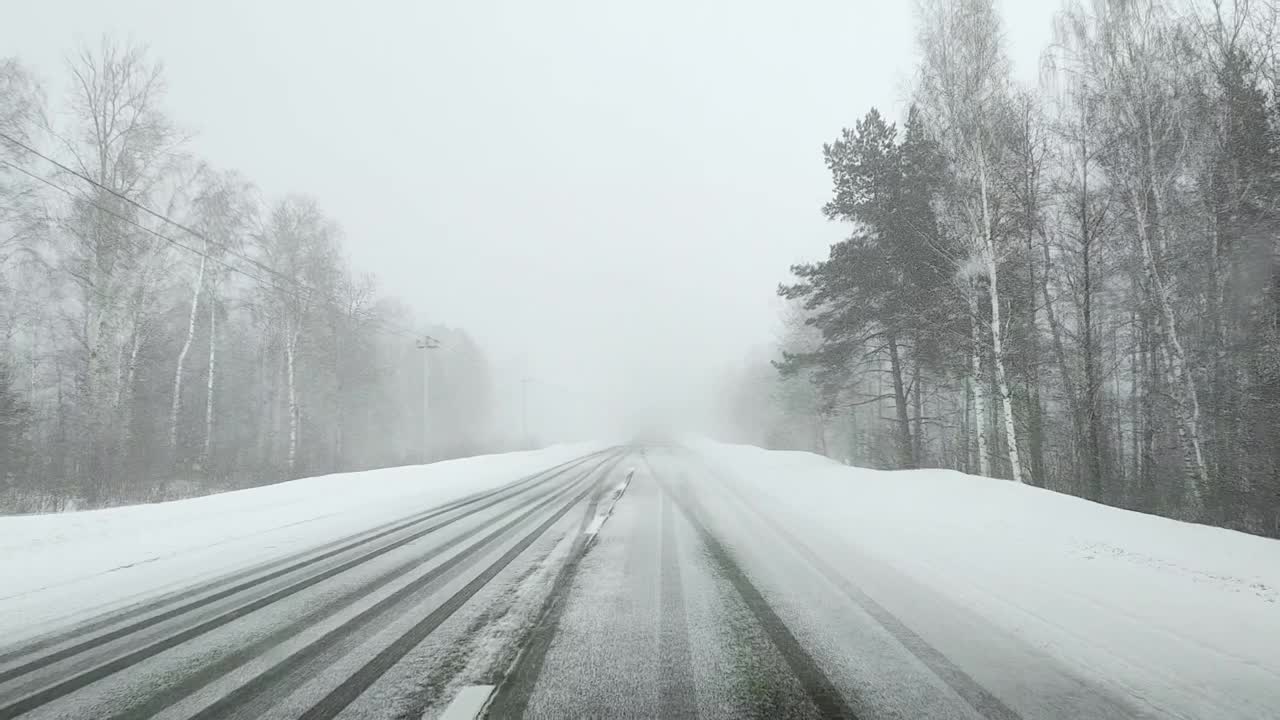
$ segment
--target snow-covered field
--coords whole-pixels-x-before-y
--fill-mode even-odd
[[[133,601],[322,544],[425,509],[498,486],[590,452],[597,447],[573,444],[536,451],[475,457],[426,465],[320,476],[263,487],[179,501],[61,514],[0,517],[0,637],[7,642],[38,634],[75,619],[125,605]]]
[[[1041,657],[1134,706],[1161,717],[1280,717],[1280,541],[1126,511],[1026,486],[941,470],[883,472],[848,467],[808,453],[771,452],[752,447],[691,441],[691,448],[726,481],[738,486],[876,602],[979,681],[1019,707],[1016,694],[1036,692],[1030,677]]]

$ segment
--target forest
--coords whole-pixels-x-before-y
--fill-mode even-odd
[[[1258,1],[1067,0],[1058,11],[1034,87],[1013,81],[999,14],[991,0],[923,0],[917,7],[917,62],[909,102],[899,119],[873,107],[821,148],[833,185],[822,213],[850,230],[825,258],[795,266],[778,291],[789,309],[773,360],[757,356],[736,383],[741,440],[816,451],[856,464],[890,469],[938,466],[1030,484],[1120,507],[1280,537],[1280,65],[1277,5]]]
[[[189,130],[166,112],[164,67],[145,47],[105,38],[70,55],[56,98],[19,58],[0,58],[0,512],[46,511],[173,498],[311,475],[458,456],[487,449],[491,382],[483,351],[464,330],[417,318],[404,304],[379,292],[375,277],[354,270],[343,247],[350,239],[313,197],[264,192],[237,172],[217,168],[193,154]]]

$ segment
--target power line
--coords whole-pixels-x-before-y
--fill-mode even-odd
[[[37,150],[7,133],[0,132],[0,140],[4,140],[25,151],[78,178],[107,193],[162,222],[170,224],[193,237],[205,242],[207,246],[217,246],[225,252],[250,264],[274,277],[293,284],[303,291],[324,297],[336,305],[340,305],[340,300],[336,297],[330,296],[303,282],[266,265],[257,260],[244,255],[221,242],[213,240],[209,236],[173,219],[164,214],[151,209],[121,192],[115,190],[77,170]],[[260,277],[246,273],[243,269],[234,267],[203,252],[165,235],[155,231],[101,206],[97,203],[79,196],[79,199],[108,214],[155,236],[180,248],[212,260],[228,269],[252,279],[257,283],[266,284]],[[66,193],[70,196],[76,197],[72,191],[51,182],[45,178],[39,177],[5,160],[5,164],[19,172]],[[408,337],[417,337],[417,333],[411,331],[386,322],[376,323],[393,332]],[[274,283],[270,283],[270,287],[289,294],[301,301],[305,300],[295,292],[290,292]]]
[[[306,298],[290,288],[280,286],[273,282],[267,281],[259,275],[253,274],[236,265],[229,264],[222,260],[205,252],[165,234],[148,227],[131,218],[124,217],[124,215],[118,213],[78,194],[70,189],[52,181],[48,178],[42,177],[7,160],[0,160],[0,164],[14,169],[28,177],[45,184],[50,187],[61,192],[75,200],[80,201],[112,217],[130,225],[142,231],[181,249],[218,264],[222,266],[230,272],[240,274],[263,287],[268,287],[272,290],[282,292],[296,300],[302,302],[306,302]],[[383,320],[372,318],[369,324],[376,325],[385,331],[405,337],[417,337],[421,333],[416,333]],[[326,295],[303,283],[299,282],[294,279],[293,283],[303,288],[307,291],[320,296],[336,305],[340,305],[340,301],[335,297]],[[224,248],[226,247],[220,243],[212,242],[200,234],[187,229],[189,233],[195,234],[196,237]],[[176,227],[185,229],[182,224],[176,223],[171,220],[167,220]],[[249,260],[234,252],[229,253],[239,258]],[[56,165],[66,168],[55,160],[50,160]],[[67,170],[79,177],[84,177],[71,170]],[[280,275],[275,270],[271,270],[272,275]],[[164,219],[163,215],[158,215],[152,212],[151,214]],[[0,133],[0,137],[9,138],[4,133]],[[262,265],[253,261],[256,267]],[[36,153],[43,158],[46,156]],[[135,201],[132,205],[137,205]]]
[[[67,194],[76,199],[88,201],[78,197],[68,189],[58,185],[47,179],[23,168],[7,160],[0,159],[0,165],[8,167],[19,172],[28,177],[54,189]],[[131,238],[124,238],[136,249],[142,249],[141,244],[135,241]],[[110,212],[109,210],[101,209],[105,212]]]
[[[260,284],[268,284],[261,278],[251,274],[238,267],[229,264],[204,252],[140,224],[134,220],[81,196],[67,188],[29,171],[6,160],[0,160],[0,163],[88,205],[106,214],[131,225],[149,234],[165,241],[175,246],[221,265],[228,270],[242,275]],[[271,284],[271,288],[290,294],[301,302],[304,298],[287,289]]]
[[[340,300],[243,254],[237,252],[232,248],[163,214],[158,212],[39,151],[1,131],[0,138],[78,178],[134,207],[203,241],[208,245],[217,246],[227,253],[248,263],[272,276],[293,284],[303,291],[323,297],[336,305],[341,304]],[[305,298],[274,283],[268,283],[260,277],[251,274],[242,269],[228,264],[204,252],[140,224],[84,197],[79,197],[80,200],[110,215],[180,248],[213,261],[262,285],[268,285],[301,301]],[[72,197],[77,197],[72,191],[4,160],[6,165],[61,191]],[[408,337],[416,337],[417,333],[387,322],[374,320],[372,324],[380,325],[386,330]]]
[[[0,132],[0,138],[78,178],[163,222],[167,223],[210,245],[217,245],[225,252],[241,259],[271,275],[292,283],[308,291],[316,291],[300,281],[277,271],[252,258],[239,253],[225,244],[215,241],[204,234],[158,212],[83,173],[72,168],[5,133]]]

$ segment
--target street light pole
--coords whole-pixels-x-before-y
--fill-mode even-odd
[[[521,379],[521,416],[522,438],[522,449],[529,450],[530,446],[527,425],[527,386],[533,379],[526,377]]]
[[[422,463],[427,464],[430,458],[429,446],[430,440],[430,418],[429,414],[430,404],[430,368],[429,361],[430,351],[440,346],[438,341],[430,335],[425,335],[417,340],[417,348],[423,351],[423,396],[422,400],[423,414]]]

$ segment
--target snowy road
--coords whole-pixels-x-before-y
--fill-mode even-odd
[[[625,495],[578,570],[544,658],[521,658],[509,685],[498,692],[489,717],[746,718],[1017,717],[978,687],[964,687],[983,713],[925,669],[912,666],[875,625],[813,566],[788,552],[787,541],[683,450],[648,448]]]
[[[455,676],[464,670],[499,672],[510,664],[516,643],[542,602],[549,575],[566,555],[582,524],[593,519],[597,503],[625,452],[600,452],[483,493],[417,513],[336,542],[120,610],[70,629],[0,649],[0,718],[114,718],[415,717],[452,695]]]
[[[1069,662],[1081,649],[1047,644],[1034,626],[995,622],[974,611],[961,597],[950,597],[782,508],[754,485],[717,471],[702,455],[679,447],[643,449],[633,481],[570,580],[564,603],[544,621],[543,643],[533,643],[496,694],[489,717],[732,718],[963,718],[997,720],[1020,718],[1276,718],[1275,685],[1238,674],[1232,682],[1215,685],[1212,655],[1175,696],[1156,681],[1143,686],[1117,674],[1105,681]],[[788,492],[786,476],[769,479],[787,495],[805,495],[797,474],[795,492]],[[1142,670],[1161,674],[1160,664],[1182,661],[1164,654]],[[1046,602],[1039,609],[1051,619],[1058,607]]]
[[[1280,718],[1280,653],[1271,641],[1280,631],[1275,572],[1280,553],[1274,541],[1130,513],[1011,483],[936,471],[885,473],[846,467],[813,455],[695,442],[686,447],[650,445],[561,455],[480,458],[459,468],[397,469],[394,483],[413,473],[483,477],[482,492],[444,502],[446,487],[411,483],[367,490],[375,496],[419,498],[357,534],[332,533],[325,545],[292,552],[184,589],[150,590],[128,607],[117,604],[121,569],[9,596],[18,609],[69,587],[111,590],[108,613],[0,646],[0,718],[473,718],[486,701],[490,718],[966,718],[971,719]],[[252,507],[273,491],[287,498],[310,497],[312,481],[220,501]],[[542,467],[576,455],[574,460],[501,484],[484,468]],[[153,509],[164,517],[188,513],[192,504]]]
[[[577,570],[561,612],[549,619],[545,648],[533,643],[496,695],[489,717],[783,718],[788,717],[854,717],[853,710],[832,679],[784,623],[738,565],[736,559],[703,524],[683,468],[662,450],[646,449],[629,486]]]

